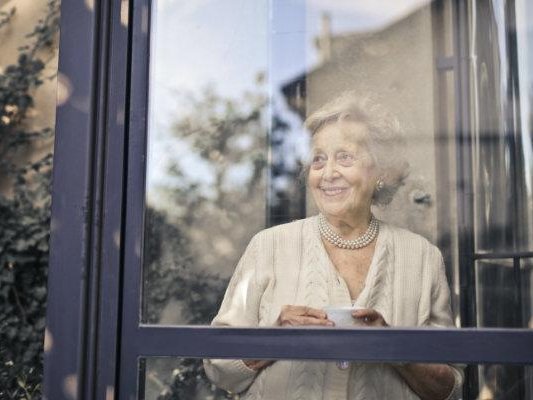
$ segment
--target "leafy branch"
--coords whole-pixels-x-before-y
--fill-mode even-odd
[[[47,1],[45,14],[27,36],[28,43],[18,49],[18,59],[14,64],[7,66],[0,76],[0,177],[4,185],[0,198],[0,399],[37,399],[41,397],[43,346],[48,258],[48,246],[50,219],[50,189],[52,158],[51,149],[38,157],[30,157],[36,144],[53,138],[53,130],[49,127],[41,129],[31,128],[33,123],[34,95],[46,78],[43,74],[46,65],[54,56],[54,46],[58,31],[59,13],[59,0]],[[0,13],[0,28],[5,28],[11,21],[16,12],[14,8],[8,12]]]

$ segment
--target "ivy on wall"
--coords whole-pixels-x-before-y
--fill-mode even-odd
[[[36,159],[29,159],[28,155],[37,143],[52,138],[53,132],[51,128],[33,129],[31,112],[35,106],[33,96],[46,79],[55,79],[45,75],[45,67],[49,59],[50,51],[56,43],[59,20],[59,0],[49,0],[42,18],[27,36],[27,44],[19,48],[18,62],[6,67],[0,74],[0,178],[4,183],[5,191],[0,198],[0,399],[36,399],[41,397],[43,342],[45,323],[45,313],[50,215],[50,192],[52,149]],[[0,15],[0,30],[6,27],[16,13],[16,8]]]

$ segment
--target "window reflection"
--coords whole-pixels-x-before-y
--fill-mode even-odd
[[[412,171],[391,206],[374,210],[378,217],[423,235],[433,242],[439,242],[436,189],[437,170],[433,160],[425,156],[436,152],[434,118],[435,106],[432,21],[431,6],[425,2],[414,1],[384,9],[377,6],[319,2],[273,2],[255,1],[244,6],[239,2],[227,2],[213,8],[162,3],[156,8],[152,47],[145,259],[144,320],[151,323],[208,323],[212,313],[197,314],[191,301],[197,291],[220,292],[251,236],[265,226],[275,225],[316,213],[303,184],[301,169],[309,150],[309,135],[302,127],[303,119],[318,107],[347,89],[376,95],[384,105],[400,116],[407,135],[406,156]],[[217,12],[245,22],[230,28],[210,25]],[[275,17],[268,25],[268,11]],[[205,304],[217,304],[208,299]]]
[[[312,144],[302,123],[311,113],[346,90],[376,96],[381,104],[398,116],[405,132],[406,146],[402,153],[409,162],[411,172],[389,206],[373,208],[378,218],[416,233],[438,246],[442,253],[451,290],[453,323],[458,326],[531,328],[533,301],[531,289],[533,240],[533,147],[531,141],[532,33],[533,7],[526,0],[482,2],[423,1],[383,2],[307,1],[285,0],[223,1],[208,0],[200,2],[155,1],[152,20],[148,140],[148,156],[143,278],[143,322],[157,324],[209,324],[216,315],[232,273],[252,236],[263,229],[317,214],[302,173]],[[531,390],[531,370],[523,367],[485,366],[476,369],[479,385],[469,381],[467,398],[527,398]],[[155,363],[178,363],[184,381],[201,380],[193,385],[201,396],[226,396],[199,378],[199,360],[177,361],[169,359]],[[149,374],[151,384],[159,378]]]
[[[421,235],[441,248],[451,289],[454,322],[467,326],[485,319],[482,309],[488,298],[509,299],[512,292],[493,289],[490,276],[510,269],[484,262],[484,254],[493,260],[499,253],[530,252],[532,219],[530,112],[530,32],[528,24],[531,7],[524,1],[516,1],[516,9],[494,2],[491,6],[475,2],[466,8],[472,43],[463,43],[473,55],[468,71],[471,84],[466,92],[459,68],[458,8],[449,1],[405,1],[386,8],[379,2],[272,1],[258,0],[251,2],[210,2],[186,5],[181,2],[158,2],[153,8],[148,139],[148,157],[144,254],[143,321],[149,323],[180,324],[207,324],[215,315],[228,281],[250,238],[261,229],[317,214],[301,172],[310,148],[309,135],[301,125],[309,114],[347,89],[374,95],[399,118],[406,135],[405,157],[409,160],[410,174],[390,205],[373,209],[377,217]],[[456,128],[465,126],[465,118],[471,127],[472,148],[460,144],[458,137],[465,134]],[[480,313],[471,318],[464,313],[464,301],[478,302]],[[524,311],[531,300],[530,292],[524,289],[519,301]],[[465,226],[475,236],[475,243],[465,246]],[[499,326],[528,326],[514,320]],[[468,104],[469,115],[456,107]],[[467,300],[471,287],[478,297]],[[488,33],[499,39],[488,43]],[[523,254],[516,262],[523,266]]]
[[[159,2],[154,7],[154,24],[151,56],[149,144],[147,179],[147,199],[145,232],[143,320],[148,323],[195,324],[207,323],[212,317],[237,258],[252,234],[265,225],[267,144],[269,120],[269,105],[267,79],[266,1],[242,2],[232,1],[214,4],[173,2]]]
[[[480,372],[480,386],[478,398],[480,400],[513,399],[529,399],[533,395],[532,388],[532,373],[533,371],[531,366],[515,366],[494,364],[492,365],[480,365],[478,368]]]
[[[520,272],[520,265],[511,259],[495,259],[491,260],[478,261],[476,265],[477,278],[480,283],[478,293],[478,326],[483,327],[527,327],[529,322],[526,318],[526,310],[522,307],[526,305],[522,296],[522,288],[520,285],[521,280],[525,284],[529,279],[525,273]],[[523,295],[530,297],[527,293]]]
[[[163,358],[149,357],[140,360],[140,389],[139,398],[146,400],[195,399],[271,399],[299,397],[309,399],[322,398],[323,393],[329,399],[333,395],[344,398],[355,399],[374,394],[383,400],[394,399],[407,394],[408,398],[418,398],[403,382],[399,375],[402,368],[410,368],[403,365],[388,363],[365,364],[345,361],[342,367],[340,363],[305,360],[272,360],[269,365],[269,370],[291,370],[290,374],[279,374],[272,379],[265,379],[266,369],[254,374],[247,368],[234,372],[248,377],[251,381],[243,389],[228,391],[216,385],[225,385],[210,372],[209,361],[189,358]],[[447,388],[452,398],[459,398],[461,394],[460,386],[462,366],[448,365],[442,364],[443,368],[455,371],[457,386]],[[224,360],[231,364],[242,365],[251,360]],[[380,385],[368,378],[374,373],[379,374]],[[434,368],[436,364],[417,364],[418,367]],[[366,382],[367,387],[361,387],[361,382]]]
[[[476,220],[476,248],[483,252],[506,251],[526,251],[532,249],[532,215],[533,205],[531,173],[532,169],[531,118],[531,78],[533,67],[530,56],[533,37],[531,35],[531,5],[524,1],[517,1],[515,7],[506,7],[505,1],[495,1],[491,6],[473,3],[475,10],[472,19],[472,34],[474,39],[471,51],[474,58],[472,62],[473,106],[472,115],[474,146],[474,173]],[[487,36],[495,37],[492,41],[485,40]]]
[[[520,261],[520,289],[521,299],[520,303],[521,307],[523,326],[533,330],[533,298],[532,294],[533,290],[533,258],[525,258]]]
[[[231,394],[213,385],[203,370],[201,359],[183,358],[167,358],[150,357],[141,359],[140,368],[141,389],[139,395],[139,399],[147,400],[208,399],[214,400],[247,398],[237,394]],[[471,397],[462,397],[466,400],[486,400],[531,398],[533,388],[531,378],[531,366],[512,366],[496,364],[490,365],[478,364],[467,367],[479,370],[481,378],[479,387]],[[313,365],[328,364],[336,364],[302,360],[295,363],[301,364],[305,363]],[[381,364],[383,368],[394,368],[392,364]],[[382,400],[388,400],[396,397],[386,397]],[[278,362],[291,362],[287,360]]]

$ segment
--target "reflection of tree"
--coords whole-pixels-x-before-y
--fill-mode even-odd
[[[146,221],[145,260],[144,282],[144,320],[148,323],[159,323],[161,319],[161,312],[170,299],[183,304],[181,311],[183,322],[190,324],[201,324],[212,319],[215,314],[227,281],[201,271],[196,271],[191,268],[192,261],[190,256],[188,238],[181,232],[180,227],[169,223],[165,214],[147,207]]]
[[[166,304],[171,300],[182,304],[181,315],[185,323],[200,324],[210,320],[214,317],[222,295],[227,284],[225,280],[191,268],[192,261],[189,252],[190,243],[179,227],[168,222],[166,214],[148,207],[146,213],[145,263],[143,316],[147,323],[157,323],[161,321],[161,313]],[[212,386],[204,374],[201,360],[192,359],[174,360],[171,366],[167,364],[147,374],[147,382],[156,381],[163,389],[157,399],[161,400],[198,398],[195,394],[204,393],[213,399],[226,399],[226,393]],[[170,368],[173,376],[168,387],[160,383],[159,370]]]
[[[172,160],[167,176],[175,185],[158,188],[154,203],[146,210],[144,292],[143,316],[147,323],[205,324],[210,322],[216,313],[226,286],[228,277],[244,247],[252,235],[264,226],[265,210],[265,182],[264,171],[266,163],[267,123],[265,116],[265,97],[260,94],[246,94],[239,100],[223,98],[209,88],[199,96],[187,98],[188,113],[173,124],[172,135],[196,157],[199,165],[183,164],[181,159]],[[147,381],[157,382],[154,386],[170,383],[159,395],[159,399],[215,399],[230,398],[225,392],[215,388],[206,378],[200,360],[185,359],[155,363],[147,375]],[[201,164],[211,179],[195,180],[189,172]],[[170,307],[174,313],[174,320],[165,319]],[[165,379],[164,374],[172,369],[172,378]],[[165,205],[160,199],[167,199]]]
[[[175,125],[173,133],[178,137],[185,139],[193,151],[209,164],[214,175],[214,203],[219,207],[226,207],[225,198],[232,191],[241,192],[241,187],[234,188],[227,175],[237,167],[250,171],[245,183],[245,194],[250,197],[261,181],[265,164],[266,127],[263,111],[266,104],[264,96],[248,94],[240,101],[222,98],[211,89],[207,89],[200,98],[190,97],[189,102],[192,113],[178,121]],[[174,164],[170,172],[183,176],[179,165]]]

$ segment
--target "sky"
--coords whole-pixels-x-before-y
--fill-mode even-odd
[[[265,73],[267,77],[265,89],[273,100],[280,98],[278,90],[281,85],[311,68],[317,63],[317,55],[314,48],[314,40],[319,33],[322,15],[327,12],[331,18],[332,34],[378,29],[399,19],[421,6],[427,4],[427,0],[199,0],[192,1],[171,0],[159,0],[153,2],[151,33],[149,116],[149,149],[148,186],[169,183],[165,176],[166,167],[171,159],[178,158],[183,165],[195,167],[187,169],[192,179],[208,181],[210,176],[208,168],[198,157],[191,153],[186,145],[168,134],[173,122],[188,110],[183,103],[186,93],[198,93],[209,84],[225,97],[239,98],[244,91],[256,89],[255,79],[258,73]],[[286,110],[289,121],[297,128],[301,122]]]
[[[256,71],[267,69],[272,61],[275,65],[276,78],[286,81],[317,60],[312,43],[319,31],[321,15],[326,12],[331,15],[333,33],[360,31],[376,29],[404,16],[428,1],[422,0],[306,0],[198,0],[186,2],[179,0],[160,0],[154,2],[152,29],[152,51],[153,69],[156,81],[164,81],[168,86],[193,89],[208,82],[215,82],[222,92],[235,93],[249,86]]]

